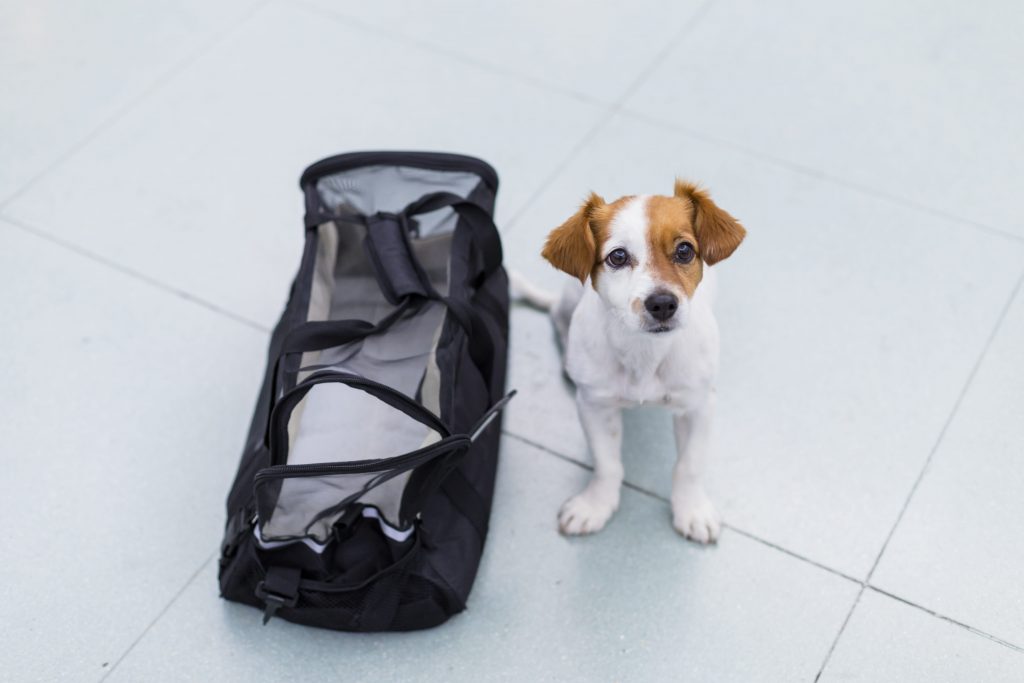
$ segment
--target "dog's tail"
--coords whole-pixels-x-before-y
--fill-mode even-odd
[[[538,309],[550,312],[555,306],[557,299],[555,295],[532,283],[519,272],[512,270],[508,272],[510,284],[511,295],[514,300],[521,300]]]

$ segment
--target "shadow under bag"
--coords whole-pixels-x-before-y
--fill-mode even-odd
[[[284,312],[271,337],[267,371],[227,508],[228,519],[221,553],[219,579],[222,597],[263,608],[265,621],[275,614],[289,621],[350,631],[410,630],[435,626],[463,609],[477,571],[488,526],[499,447],[500,410],[512,395],[504,396],[508,323],[508,286],[499,237],[492,218],[498,179],[493,169],[481,160],[447,153],[367,152],[336,156],[311,165],[300,178],[306,202],[305,250]]]

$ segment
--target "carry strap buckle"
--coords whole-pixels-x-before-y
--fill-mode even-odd
[[[300,569],[272,566],[267,569],[265,579],[256,586],[255,595],[264,602],[265,606],[263,624],[267,624],[281,607],[295,607],[298,601],[298,591],[301,578],[301,573]]]

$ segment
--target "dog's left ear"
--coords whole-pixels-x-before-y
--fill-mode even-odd
[[[592,192],[576,213],[551,232],[542,251],[542,256],[558,269],[578,278],[584,284],[595,265],[597,245],[595,232],[591,222],[596,211],[605,206],[604,199]]]
[[[694,208],[694,229],[698,243],[698,251],[701,257],[708,265],[712,265],[730,256],[744,239],[746,231],[736,219],[715,204],[708,193],[694,184],[677,179],[675,183],[674,193],[676,197],[689,199]]]

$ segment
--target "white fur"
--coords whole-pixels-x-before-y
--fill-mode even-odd
[[[621,460],[622,408],[646,404],[667,406],[673,413],[678,457],[673,473],[671,501],[674,528],[686,537],[702,543],[715,542],[720,532],[720,516],[704,491],[701,481],[709,451],[710,430],[714,407],[719,348],[718,326],[712,311],[714,271],[705,264],[703,279],[690,300],[679,291],[679,308],[670,323],[671,331],[657,333],[649,331],[657,323],[633,303],[668,285],[659,282],[651,270],[647,244],[646,196],[634,198],[614,218],[600,258],[617,248],[625,248],[635,260],[632,266],[614,270],[605,266],[597,278],[597,288],[575,282],[565,288],[560,299],[548,308],[564,342],[566,371],[578,387],[576,399],[579,416],[594,460],[594,474],[585,489],[562,505],[559,515],[560,530],[570,535],[598,532],[618,507],[623,471]]]

